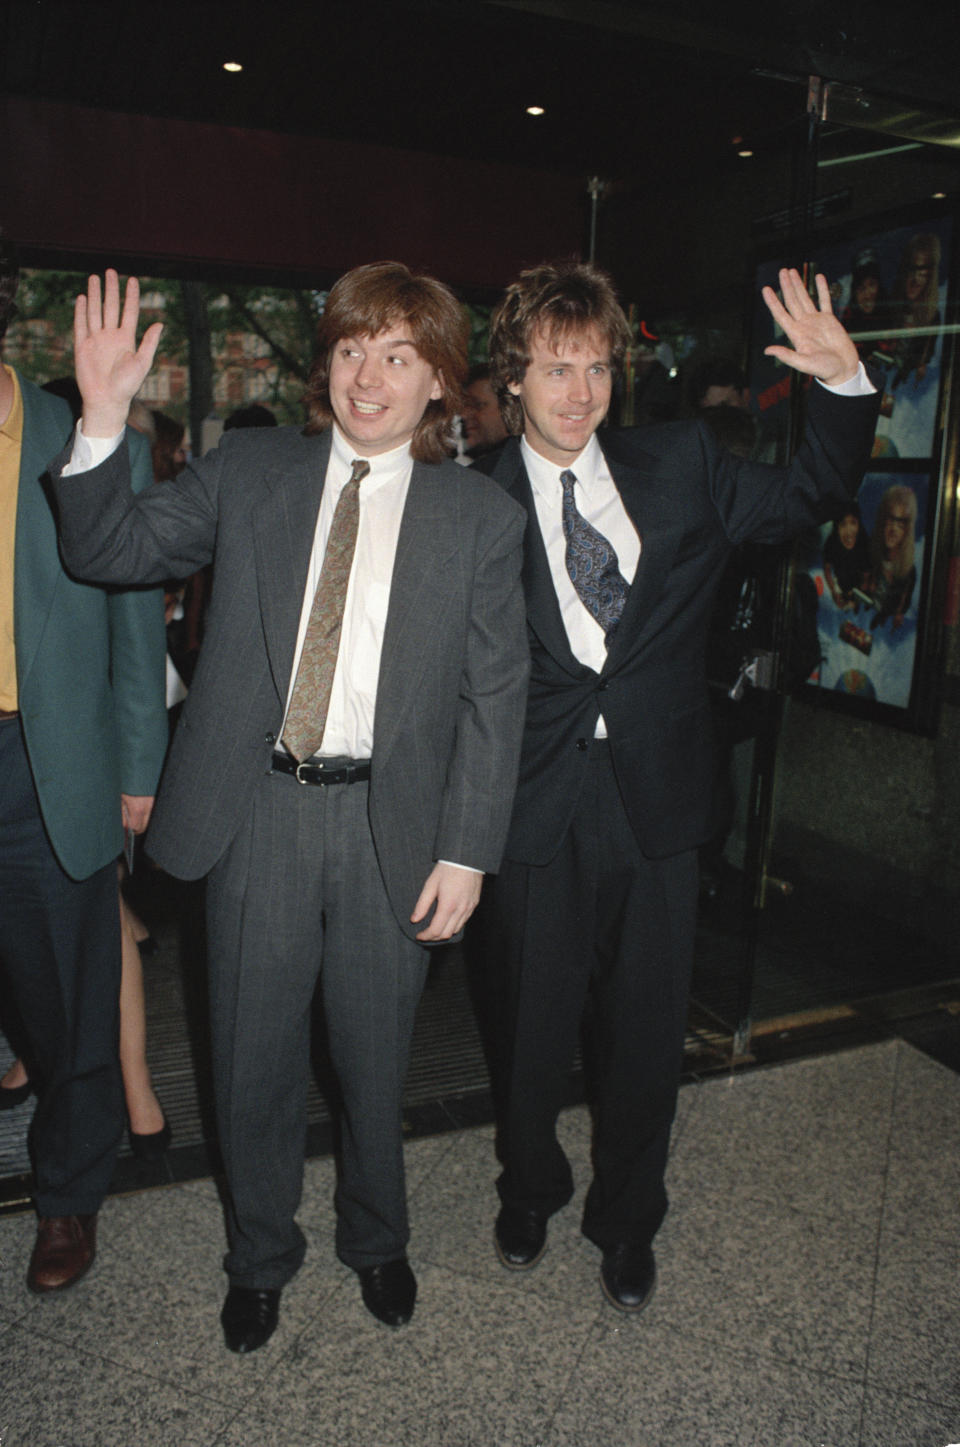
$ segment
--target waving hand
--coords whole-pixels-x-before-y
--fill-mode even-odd
[[[74,316],[74,342],[76,377],[83,399],[83,432],[88,437],[112,437],[122,430],[131,402],[150,370],[162,331],[162,324],[155,323],[148,327],[138,347],[136,337],[139,309],[139,285],[135,277],[128,280],[121,314],[119,278],[116,271],[107,269],[102,299],[99,276],[89,277],[87,293],[77,297]]]
[[[765,348],[764,352],[796,370],[813,375],[827,385],[837,386],[853,377],[860,365],[856,348],[841,323],[834,315],[826,279],[821,273],[815,277],[819,306],[814,304],[796,269],[782,269],[779,274],[782,301],[769,285],[762,288],[763,298],[775,322],[781,327],[793,346],[772,345]]]

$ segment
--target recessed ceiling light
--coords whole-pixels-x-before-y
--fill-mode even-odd
[[[932,199],[946,199],[946,193],[942,191],[939,191],[932,193]]]
[[[537,105],[533,105],[526,107],[526,114],[533,116],[541,116],[545,114],[545,108]]]
[[[243,69],[242,64],[236,61],[228,61],[223,63],[223,69],[228,72],[233,73],[240,73]]]
[[[740,149],[737,153],[739,157],[744,158],[748,158],[753,156],[754,154],[753,150],[749,149]]]

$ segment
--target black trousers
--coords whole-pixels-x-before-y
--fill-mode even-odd
[[[501,1145],[504,1169],[497,1186],[504,1203],[550,1215],[567,1203],[573,1192],[572,1172],[556,1137],[556,1122],[587,1001],[591,997],[591,1056],[595,1069],[595,1174],[585,1202],[583,1233],[604,1250],[622,1242],[645,1244],[655,1236],[667,1209],[664,1174],[682,1060],[697,903],[696,851],[659,861],[642,856],[625,813],[606,743],[595,743],[576,815],[556,857],[548,865],[535,867],[507,861],[492,886],[488,910],[491,967],[500,972],[507,1071]]]
[[[123,1128],[124,1108],[118,1053],[120,971],[121,967],[117,873],[114,860],[82,882],[69,878],[58,863],[44,829],[18,718],[0,721],[0,965],[25,1037],[28,1070],[39,1091],[30,1136],[37,1207],[41,1216],[95,1213],[108,1189]]]

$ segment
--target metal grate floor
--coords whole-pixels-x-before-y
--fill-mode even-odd
[[[753,998],[756,1038],[785,1038],[793,1023],[798,1035],[809,1035],[812,1020],[837,1023],[840,1008],[847,1030],[883,1013],[875,1007],[879,996],[956,979],[956,964],[880,920],[852,919],[845,901],[842,910],[819,898],[779,904],[764,917]],[[135,1160],[123,1142],[114,1187],[132,1189],[211,1173],[217,1166],[208,1053],[200,891],[190,886],[170,897],[170,881],[154,880],[152,888],[161,893],[143,913],[154,923],[156,950],[144,958],[149,1057],[154,1083],[173,1130],[173,1145],[165,1162],[146,1165]],[[487,1069],[461,952],[452,948],[436,956],[417,1019],[405,1099],[405,1126],[410,1134],[432,1133],[493,1118]],[[742,946],[737,910],[728,905],[704,910],[701,920],[685,1055],[689,1075],[731,1068]],[[0,1114],[0,1208],[15,1208],[29,1200],[28,1130],[33,1101]],[[319,1045],[308,1097],[308,1154],[332,1148],[331,1107],[323,1091],[323,1045]],[[582,1079],[575,1061],[570,1084],[571,1100],[582,1097]],[[5,1038],[0,1034],[0,1074],[13,1057]],[[869,998],[872,1012],[851,1010],[848,1002]]]

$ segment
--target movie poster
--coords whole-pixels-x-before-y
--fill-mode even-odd
[[[877,708],[893,722],[924,728],[929,714],[927,601],[934,554],[940,479],[940,433],[943,384],[950,361],[947,329],[954,217],[925,214],[918,209],[912,219],[882,218],[845,239],[830,238],[816,242],[815,269],[827,278],[834,308],[849,332],[882,398],[871,464],[854,501],[798,546],[797,565],[813,579],[817,595],[817,630],[822,659],[807,681],[838,706],[871,713]],[[778,290],[781,258],[758,266],[750,367],[751,400],[765,460],[785,461],[789,449],[792,381],[789,369],[762,354],[766,345],[781,340],[758,291],[764,283]],[[901,719],[886,711],[903,710]]]
[[[864,233],[850,240],[817,243],[815,268],[827,277],[835,307],[883,394],[873,457],[891,462],[931,458],[936,438],[944,351],[943,323],[946,316],[953,222],[947,215]],[[765,283],[778,290],[779,259],[758,267],[750,374],[751,402],[769,457],[785,444],[791,382],[789,369],[763,354],[763,347],[780,338],[759,293]]]
[[[916,657],[918,623],[922,613],[925,551],[928,545],[930,478],[928,472],[871,472],[865,477],[857,495],[819,533],[798,562],[814,580],[818,598],[817,627],[822,659],[808,682],[849,697],[906,709],[910,703]]]

